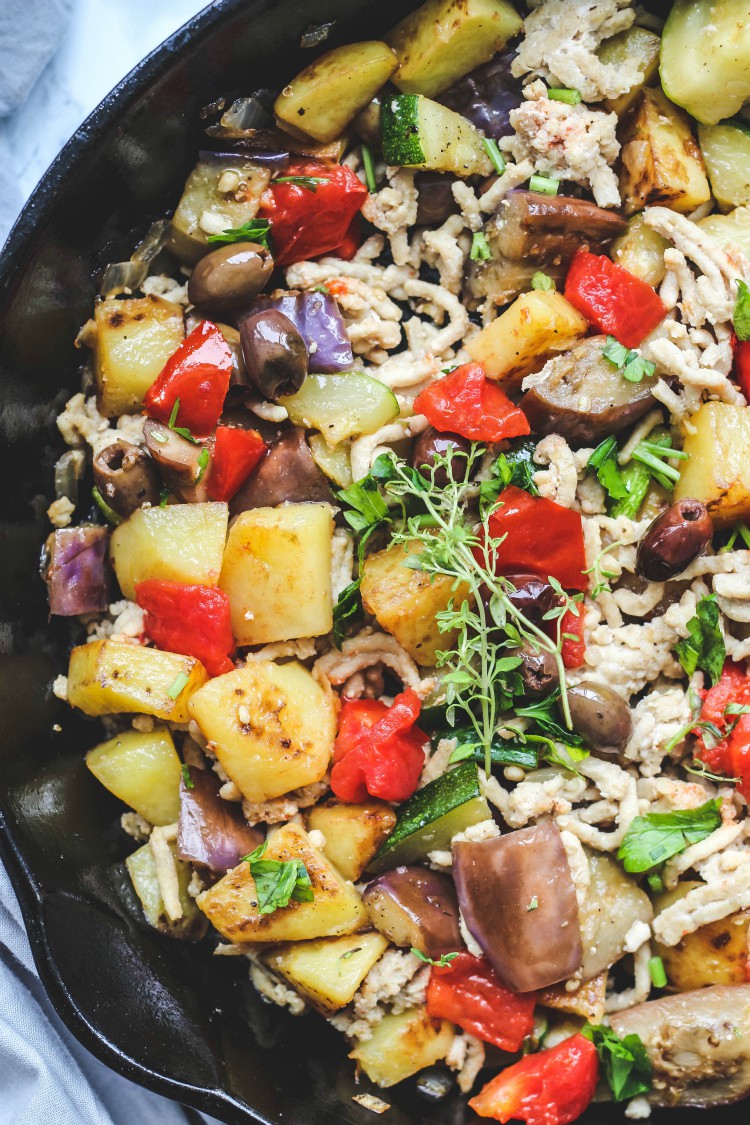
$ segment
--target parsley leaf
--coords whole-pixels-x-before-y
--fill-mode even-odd
[[[625,499],[629,494],[621,473],[617,459],[618,448],[615,436],[610,436],[600,443],[591,455],[586,466],[595,470],[598,480],[611,499],[616,500]]]
[[[183,763],[181,768],[183,780],[186,788],[191,789],[195,788],[195,784],[191,777],[189,767],[188,765]]]
[[[180,399],[178,396],[174,402],[168,423],[168,428],[193,444],[199,444],[198,440],[194,437],[188,428],[177,426],[176,424],[180,408]]]
[[[694,809],[677,810],[669,813],[653,813],[636,817],[631,823],[618,852],[618,856],[627,872],[636,873],[647,871],[685,850],[688,846],[699,842],[711,835],[721,824],[720,799],[713,799]]]
[[[287,906],[291,900],[306,902],[313,901],[314,896],[310,876],[302,860],[275,861],[262,859],[268,845],[267,840],[242,860],[249,863],[256,890],[259,915],[269,914]]]
[[[327,183],[331,182],[326,178],[322,177],[304,176],[277,177],[272,183],[275,184],[288,183],[303,187],[314,193],[317,192],[317,188],[318,184]]]
[[[532,474],[537,469],[532,458],[537,444],[531,440],[520,443],[515,449],[499,455],[491,467],[491,479],[480,482],[480,495],[479,499],[480,513],[483,515],[495,505],[503,489],[509,485],[513,485],[526,491],[533,496],[538,496],[538,489],[534,483]]]
[[[548,291],[553,291],[557,288],[554,279],[547,274],[541,271],[536,271],[531,278],[531,286],[533,290]]]
[[[347,625],[359,617],[362,612],[362,605],[360,593],[361,578],[357,578],[345,587],[341,592],[333,609],[333,637],[336,647],[340,649],[345,636],[345,632]]]
[[[522,708],[516,708],[516,716],[532,720],[544,733],[570,747],[576,748],[581,747],[583,742],[582,738],[560,724],[558,717],[557,703],[561,693],[557,690],[541,700]]]
[[[451,963],[460,954],[457,952],[443,953],[438,960],[434,960],[420,951],[415,947],[411,947],[410,952],[421,961],[430,965],[440,967],[445,967]]]
[[[338,498],[351,509],[344,512],[344,519],[355,532],[372,532],[377,527],[389,521],[389,508],[379,489],[379,482],[372,472],[360,480],[337,493]]]
[[[696,608],[696,614],[687,624],[689,636],[675,645],[675,652],[680,663],[689,676],[699,668],[709,674],[712,686],[717,683],[721,676],[726,656],[725,642],[719,626],[719,612],[716,595],[712,594],[700,598]]]
[[[271,230],[271,221],[264,219],[255,218],[237,228],[228,228],[219,234],[208,235],[206,241],[213,244],[228,244],[247,241],[257,243],[268,249]]]
[[[733,316],[733,322],[736,335],[739,341],[750,341],[750,289],[742,279],[737,280],[738,291]]]
[[[655,364],[641,356],[637,350],[628,349],[609,334],[606,339],[606,343],[602,350],[603,357],[619,370],[626,380],[636,383],[641,382],[644,377],[651,377],[655,372]]]
[[[611,1090],[615,1102],[620,1102],[650,1091],[653,1077],[653,1068],[644,1044],[638,1035],[634,1033],[628,1035],[621,1039],[611,1028],[601,1025],[586,1024],[581,1033],[592,1042],[596,1048],[604,1076]]]

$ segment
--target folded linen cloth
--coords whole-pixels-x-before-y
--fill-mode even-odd
[[[3,0],[0,4],[0,117],[9,115],[25,102],[32,87],[59,45],[60,38],[67,26],[72,7],[72,0]]]

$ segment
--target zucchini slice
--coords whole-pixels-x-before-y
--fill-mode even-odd
[[[491,818],[491,810],[481,791],[477,765],[467,760],[420,789],[401,807],[395,827],[370,864],[368,870],[376,873],[425,858],[430,851],[449,847],[452,837],[473,825]]]
[[[384,97],[381,109],[381,124],[383,153],[388,165],[398,165],[453,173],[461,178],[476,174],[489,175],[492,171],[492,166],[483,145],[483,138],[473,124],[459,114],[423,96],[409,94]]]
[[[334,446],[352,436],[372,433],[398,417],[400,408],[397,400],[389,388],[378,380],[362,373],[353,372],[342,374],[309,374],[297,394],[281,397],[280,402],[287,410],[291,421],[298,426],[319,429],[329,446]]]
[[[660,75],[664,91],[670,100],[683,107],[700,122],[713,125],[736,114],[750,95],[750,0],[675,0],[662,32],[660,63]]]
[[[726,211],[738,206],[750,205],[750,126],[738,118],[715,125],[700,125],[698,132],[699,142],[713,193],[721,209]]]

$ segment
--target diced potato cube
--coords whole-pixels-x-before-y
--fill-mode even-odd
[[[171,937],[198,941],[205,933],[207,926],[205,917],[198,908],[188,889],[192,876],[191,866],[176,857],[176,844],[169,844],[174,856],[177,874],[179,899],[183,914],[177,921],[168,918],[160,887],[155,859],[151,848],[147,842],[124,861],[148,924]]]
[[[300,132],[321,142],[331,142],[339,136],[360,110],[367,106],[397,68],[398,60],[392,49],[385,43],[374,40],[347,44],[329,51],[318,57],[285,86],[274,105],[275,116],[294,132]]]
[[[68,702],[90,716],[114,713],[142,713],[185,724],[189,719],[187,704],[192,693],[206,682],[208,677],[203,665],[194,658],[144,647],[134,642],[106,639],[75,647],[71,652],[68,675]]]
[[[466,349],[472,359],[482,365],[488,377],[499,380],[507,389],[519,389],[524,375],[539,371],[552,354],[566,350],[588,330],[588,321],[560,293],[547,291],[533,291],[520,295],[507,310],[468,341]]]
[[[689,460],[682,463],[680,479],[673,490],[674,501],[693,498],[703,501],[716,527],[723,527],[750,518],[750,408],[712,401],[703,404],[690,418],[682,449],[689,455]]]
[[[305,832],[299,825],[290,822],[270,832],[264,859],[285,862],[292,860],[303,862],[312,881],[313,901],[291,901],[288,905],[269,914],[259,914],[257,894],[249,863],[243,862],[197,898],[198,904],[218,931],[229,941],[241,944],[248,943],[294,941],[353,933],[368,924],[368,916],[356,889],[344,880],[311,844]]]
[[[261,196],[270,182],[270,169],[238,154],[230,160],[215,157],[201,160],[190,173],[171,223],[170,247],[181,261],[193,264],[214,247],[207,240],[207,234],[217,234],[227,229],[236,229],[243,226],[256,216]]]
[[[144,396],[184,338],[183,310],[180,306],[155,296],[119,300],[112,298],[99,302],[95,309],[96,338],[94,354],[94,370],[99,411],[106,417],[135,412],[141,408]]]
[[[227,774],[249,801],[259,803],[321,780],[325,776],[333,750],[336,728],[336,719],[332,699],[314,679],[304,666],[296,662],[277,664],[271,661],[249,661],[244,667],[213,679],[191,699],[189,710]]]
[[[208,502],[139,509],[113,531],[110,542],[110,558],[124,597],[134,600],[136,584],[147,579],[170,580],[189,584],[216,585],[220,576],[228,522],[228,508],[226,503]]]
[[[625,63],[639,63],[643,74],[643,79],[624,94],[603,103],[603,108],[622,117],[634,102],[643,87],[651,85],[656,79],[659,65],[660,36],[637,25],[631,27],[605,40],[597,53],[599,60],[606,65],[615,67]]]
[[[395,825],[396,815],[392,808],[384,802],[373,800],[357,805],[328,800],[324,803],[314,806],[307,815],[308,830],[317,829],[323,833],[325,840],[322,851],[345,878],[354,881],[358,880]]]
[[[446,1057],[453,1041],[455,1032],[453,1025],[446,1021],[431,1019],[424,1007],[416,1007],[397,1014],[389,1014],[373,1027],[371,1038],[359,1042],[349,1057],[355,1059],[370,1080],[380,1087],[389,1087]]]
[[[708,201],[711,195],[701,152],[692,134],[688,116],[666,98],[660,89],[642,89],[626,121],[622,138],[620,186],[625,214],[630,215],[648,206],[661,204],[681,213],[689,213]]]
[[[181,766],[170,731],[164,727],[158,727],[149,732],[125,731],[92,749],[86,756],[86,763],[89,769],[104,786],[152,824],[162,826],[175,823],[179,815]]]
[[[452,647],[456,633],[439,631],[436,614],[446,609],[451,599],[457,608],[466,596],[465,586],[453,591],[453,580],[445,575],[433,576],[425,572],[408,568],[405,564],[410,555],[419,554],[419,544],[413,543],[406,549],[397,547],[372,554],[366,559],[362,577],[361,592],[365,609],[374,615],[382,628],[393,635],[405,651],[421,666],[434,666],[437,651],[448,650]]]
[[[282,976],[314,1007],[325,1014],[335,1012],[350,1003],[363,980],[388,947],[388,940],[378,933],[366,933],[291,943],[269,953],[263,957],[268,967]]]
[[[709,986],[743,984],[747,982],[749,911],[741,911],[707,924],[684,936],[676,946],[667,946],[655,941],[654,953],[662,958],[667,978],[667,986],[670,990],[685,992]],[[677,884],[675,888],[659,896],[655,903],[657,915],[703,884],[698,881],[685,881]]]
[[[392,80],[402,92],[433,97],[445,90],[460,78],[490,59],[515,35],[522,29],[522,21],[512,4],[505,0],[428,0],[397,25],[387,38],[397,53],[400,66]]]
[[[333,527],[332,508],[326,503],[299,503],[273,508],[258,508],[242,513],[233,524],[226,546],[219,584],[230,598],[233,631],[238,644],[245,645],[324,635],[332,629],[331,556]]]

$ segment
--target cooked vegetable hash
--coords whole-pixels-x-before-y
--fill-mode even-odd
[[[75,619],[77,642],[54,692],[105,727],[86,759],[90,771],[128,807],[121,826],[137,843],[126,863],[146,925],[244,957],[262,997],[299,1015],[313,1009],[340,1031],[360,1073],[381,1088],[414,1076],[434,1096],[456,1082],[479,1117],[566,1125],[596,1097],[625,1103],[628,1117],[647,1117],[652,1106],[717,1106],[750,1093],[750,818],[750,129],[750,4],[745,0],[677,0],[665,25],[626,0],[537,0],[523,13],[508,0],[428,0],[379,41],[341,43],[330,24],[311,37],[310,63],[286,85],[209,109],[205,142],[172,216],[154,224],[128,261],[107,266],[92,317],[82,328],[83,386],[57,419],[67,450],[57,462],[45,572],[52,614]],[[362,1103],[381,1113],[388,1104],[368,1093]]]

